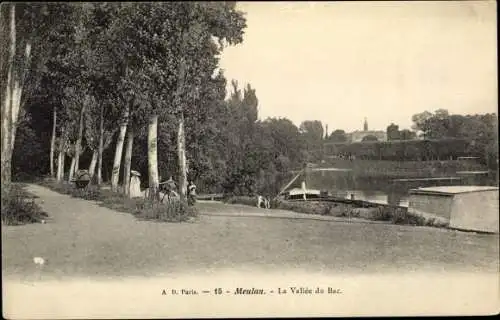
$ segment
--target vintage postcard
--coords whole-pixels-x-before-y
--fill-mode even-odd
[[[336,1],[328,2],[159,2],[1,3],[1,106],[2,136],[1,169],[2,311],[6,319],[77,319],[314,317],[493,315],[500,311],[498,148],[497,9],[496,1]]]

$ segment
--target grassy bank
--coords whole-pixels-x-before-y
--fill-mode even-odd
[[[38,223],[43,222],[48,217],[47,213],[43,211],[39,205],[35,203],[35,196],[26,191],[24,184],[13,183],[9,192],[4,194],[2,192],[1,215],[1,223],[7,225],[21,225],[31,223]]]
[[[357,218],[376,221],[386,221],[390,223],[402,225],[425,226],[446,227],[446,224],[433,218],[428,218],[409,213],[406,208],[389,206],[360,207],[350,204],[330,202],[312,201],[303,202],[299,201],[290,201],[279,200],[271,202],[271,209],[279,209],[315,215],[321,215],[351,218]],[[255,197],[241,196],[234,196],[223,201],[229,204],[242,204],[252,206],[256,206],[256,201]]]
[[[166,203],[160,203],[140,198],[135,198],[131,199],[120,193],[116,193],[107,188],[102,188],[96,185],[90,185],[85,190],[81,189],[77,189],[74,185],[66,182],[59,183],[52,179],[45,179],[37,184],[47,187],[56,192],[69,195],[73,197],[97,202],[104,207],[118,211],[132,214],[139,219],[150,220],[154,220],[168,222],[180,222],[187,221],[197,215],[196,207],[188,206],[185,201],[174,201]]]

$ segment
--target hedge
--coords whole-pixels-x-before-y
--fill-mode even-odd
[[[393,160],[406,161],[411,160],[416,161],[456,159],[458,157],[471,155],[471,146],[470,142],[464,139],[443,139],[441,140],[410,140],[378,142],[335,143],[325,143],[324,148],[326,155],[349,155],[353,156],[357,159],[378,160]]]

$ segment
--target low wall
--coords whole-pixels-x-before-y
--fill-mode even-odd
[[[439,195],[417,194],[410,194],[409,201],[409,212],[413,214],[421,216],[427,218],[434,218],[445,223],[449,223],[451,216],[451,210],[453,202],[453,196],[449,195]]]
[[[464,193],[455,195],[451,208],[450,227],[459,229],[486,232],[499,233],[499,199],[498,190],[493,190],[489,191]]]

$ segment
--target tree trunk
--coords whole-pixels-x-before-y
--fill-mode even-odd
[[[159,198],[158,190],[159,188],[158,163],[157,152],[157,135],[158,115],[152,115],[150,119],[148,127],[148,164],[149,186],[149,196],[151,200],[158,200]]]
[[[59,140],[58,161],[57,174],[56,178],[58,182],[61,182],[64,178],[64,169],[65,151],[65,147],[66,131],[64,127],[61,129],[60,142]]]
[[[127,134],[127,142],[125,154],[124,165],[124,174],[123,172],[124,180],[124,192],[127,196],[129,195],[130,183],[131,162],[133,147],[134,133],[131,127],[129,130]]]
[[[64,165],[63,160],[63,154],[65,154],[61,151],[58,152],[57,169],[56,180],[59,182],[63,181],[62,180],[62,175],[63,169],[62,169]]]
[[[22,65],[15,65],[14,71],[16,72],[14,77],[13,75],[14,84],[14,88],[13,92],[11,96],[13,98],[12,121],[12,135],[11,139],[12,149],[14,149],[15,139],[17,129],[19,114],[21,110],[21,101],[25,78],[26,74],[26,70],[29,68],[29,64],[31,57],[31,43],[26,43],[24,60]]]
[[[59,151],[58,160],[58,165],[57,180],[58,182],[62,182],[64,178],[65,164],[65,152],[63,151]]]
[[[57,165],[56,178],[57,182],[61,183],[64,177],[64,167],[65,153],[62,151],[58,151],[57,158]]]
[[[72,157],[72,159],[69,171],[68,178],[68,182],[71,182],[73,179],[75,171],[76,161],[76,155]]]
[[[93,154],[89,167],[88,172],[89,170],[89,175],[91,179],[94,177],[95,171],[96,166],[98,157],[98,150],[94,150],[93,153]]]
[[[52,135],[51,139],[50,156],[50,173],[52,178],[55,178],[54,163],[55,143],[56,139],[56,135],[57,115],[57,109],[54,105],[53,112],[53,118]]]
[[[65,176],[65,167],[66,153],[64,152],[62,152],[62,158],[61,175],[61,183],[64,180]]]
[[[184,123],[183,96],[185,83],[186,71],[187,67],[186,62],[183,56],[185,50],[187,45],[187,33],[182,33],[181,50],[181,56],[178,73],[178,79],[179,79],[175,95],[176,99],[176,104],[177,110],[180,114],[179,118],[178,135],[177,139],[178,149],[179,173],[179,195],[182,200],[186,200],[187,196],[187,170],[186,165],[185,142]]]
[[[101,105],[100,114],[100,124],[99,139],[98,154],[98,158],[97,179],[97,184],[100,185],[102,184],[102,167],[103,149],[103,145],[104,125],[104,107],[105,106]]]
[[[182,114],[179,121],[177,143],[178,141],[178,150],[179,172],[179,190],[181,199],[186,200],[187,194],[187,170],[186,163],[185,142],[184,119]]]
[[[16,45],[15,11],[15,4],[11,4],[9,20],[10,24],[9,37],[10,42],[8,60],[7,80],[5,84],[5,94],[4,99],[2,102],[2,128],[1,132],[2,136],[1,155],[1,174],[2,196],[9,193],[10,192],[11,174],[11,165],[13,146],[11,142],[14,138],[13,129],[13,123],[16,121],[13,118],[13,95],[14,69]]]
[[[76,173],[79,169],[79,164],[81,149],[81,145],[83,134],[83,125],[85,109],[85,103],[82,107],[80,115],[78,137],[75,146],[75,160],[74,173]]]
[[[23,76],[18,74],[13,84],[14,84],[14,88],[12,94],[13,99],[12,100],[12,125],[11,146],[12,150],[14,149],[15,139],[17,128],[19,115],[21,104],[21,98],[22,94],[23,86],[21,79],[19,79]],[[29,52],[29,50],[26,51]]]
[[[120,130],[118,135],[113,166],[111,181],[111,187],[113,192],[117,192],[118,190],[119,175],[122,157],[123,150],[123,146],[128,123],[129,110],[127,106],[123,116],[122,122],[120,125]]]
[[[4,194],[8,194],[10,189],[11,175],[12,144],[10,143],[12,138],[11,100],[10,96],[11,92],[11,73],[9,69],[7,80],[4,99],[2,102],[2,126],[1,133],[2,137],[1,152],[1,175],[2,195],[2,199],[4,198]]]
[[[17,129],[19,111],[20,103],[20,98],[22,89],[20,86],[19,81],[17,78],[13,83],[13,90],[11,94],[12,98],[12,110],[11,137],[11,149],[14,150],[15,141],[15,137]]]

